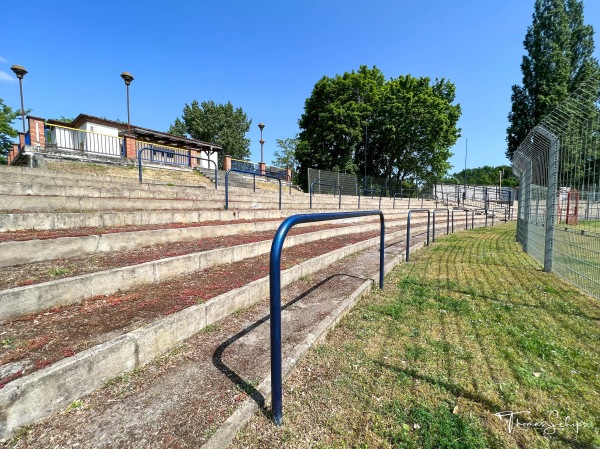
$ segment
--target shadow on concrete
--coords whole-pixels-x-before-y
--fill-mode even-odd
[[[235,385],[253,399],[259,406],[262,411],[266,416],[269,412],[265,408],[265,397],[253,385],[245,380],[238,374],[223,362],[223,355],[226,349],[241,338],[269,320],[270,315],[266,315],[251,325],[224,341],[215,351],[212,358],[213,364],[220,371]],[[298,302],[336,277],[344,277],[353,278],[365,281],[369,280],[375,284],[375,279],[366,278],[345,274],[336,274],[328,277],[282,306],[282,311]]]

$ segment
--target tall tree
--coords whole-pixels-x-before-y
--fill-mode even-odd
[[[297,136],[293,138],[276,139],[276,144],[280,149],[282,151],[275,151],[273,158],[272,164],[277,167],[283,168],[288,167],[295,171],[297,170],[298,162],[296,156],[296,149],[299,141]]]
[[[223,150],[219,155],[220,162],[224,153],[238,159],[247,159],[250,154],[250,140],[245,137],[250,128],[252,120],[248,118],[241,108],[236,108],[229,102],[225,104],[218,104],[213,101],[205,101],[200,104],[195,99],[190,105],[186,104],[183,109],[182,117],[176,119],[169,129],[169,133],[177,135],[186,136],[202,141],[221,145]]]
[[[296,154],[299,162],[300,180],[305,185],[306,168],[313,168],[379,176],[400,181],[410,178],[416,178],[424,180],[442,176],[449,167],[447,161],[451,155],[449,149],[459,137],[459,130],[456,126],[461,112],[460,106],[452,104],[455,98],[455,86],[448,81],[440,80],[433,82],[428,78],[415,78],[408,75],[386,81],[382,72],[376,67],[370,69],[362,65],[357,72],[344,73],[333,78],[324,77],[317,82],[310,97],[306,100],[304,113],[299,121],[301,129]]]
[[[347,72],[332,78],[325,76],[317,82],[310,97],[305,101],[305,111],[299,121],[301,130],[296,154],[299,164],[301,180],[305,177],[307,167],[353,173],[359,168],[357,161],[363,159],[365,143],[365,129],[371,116],[377,94],[385,80],[382,72],[376,67],[370,69],[362,65],[357,72]]]
[[[6,164],[8,152],[12,148],[13,140],[18,135],[17,130],[12,127],[12,122],[21,115],[19,110],[14,110],[9,106],[4,104],[4,100],[0,98],[0,163]]]
[[[534,8],[532,25],[528,28],[524,42],[524,46],[527,53],[523,58],[521,68],[523,75],[523,86],[512,85],[511,110],[508,115],[509,125],[507,129],[507,157],[512,160],[513,154],[534,126],[570,94],[575,91],[589,75],[598,71],[598,61],[593,57],[594,45],[592,25],[584,25],[583,4],[582,0],[536,0]]]
[[[455,144],[460,134],[457,124],[461,113],[460,105],[452,105],[455,98],[455,86],[450,82],[443,79],[432,82],[428,77],[416,78],[406,75],[388,81],[383,87],[377,103],[375,114],[376,118],[373,123],[372,142],[375,147],[373,165],[379,170],[378,174],[387,179],[393,178],[402,183],[408,176],[427,181],[433,181],[442,176],[450,167],[448,160],[451,156],[449,149]]]
[[[275,151],[273,158],[272,164],[277,167],[284,168],[291,168],[293,179],[297,181],[298,163],[296,156],[296,149],[299,141],[297,136],[293,138],[276,139],[276,144],[280,149],[282,151]]]
[[[502,186],[511,187],[517,187],[519,184],[518,179],[513,173],[511,167],[507,165],[495,166],[486,166],[475,168],[469,168],[450,175],[444,178],[442,182],[454,184],[461,184],[466,183],[470,185],[490,186],[497,185],[502,181]]]

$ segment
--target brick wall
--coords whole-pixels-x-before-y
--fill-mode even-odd
[[[27,117],[28,123],[28,131],[30,139],[30,145],[36,147],[40,147],[44,148],[46,143],[45,140],[45,135],[44,126],[45,120],[41,118],[29,116]]]

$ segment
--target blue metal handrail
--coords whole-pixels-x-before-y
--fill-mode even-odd
[[[395,193],[393,199],[393,209],[395,209],[396,198],[399,196],[402,198],[403,193],[401,192],[399,193]]]
[[[342,197],[341,187],[336,183],[321,182],[317,179],[311,183],[309,194],[310,200],[310,209],[312,209],[312,205],[314,190],[314,186],[316,185],[332,187],[337,188],[339,192],[339,209],[341,209],[341,205]],[[335,193],[334,191],[334,195],[335,197]]]
[[[360,209],[360,206],[361,192],[371,192],[371,197],[373,200],[375,189],[359,189],[358,194],[358,209]],[[380,189],[379,206],[377,207],[381,208],[381,202],[383,191],[383,189]]]
[[[432,242],[435,242],[436,217],[436,215],[437,211],[446,211],[446,215],[447,215],[446,219],[447,227],[447,235],[449,234],[450,220],[450,212],[448,208],[438,208],[433,211],[432,235]]]
[[[474,224],[475,212],[480,211],[484,211],[485,215],[485,227],[487,227],[487,210],[484,208],[479,208],[477,209],[473,209],[472,212],[472,225],[471,229],[474,229]]]
[[[139,178],[139,182],[142,183],[142,170],[143,166],[142,161],[143,160],[141,156],[143,151],[151,151],[155,152],[174,156],[175,155],[183,157],[188,159],[188,166],[191,165],[191,160],[206,161],[215,165],[215,189],[218,189],[218,171],[216,162],[210,159],[178,153],[168,150],[163,150],[151,147],[145,147],[138,150],[137,154],[138,162]]]
[[[400,196],[400,199],[404,198],[404,192],[402,192],[394,194],[393,209],[395,209],[395,207],[396,197]],[[411,197],[409,194],[408,199],[408,208],[410,208]],[[417,193],[417,201],[418,199],[418,191]],[[421,205],[422,207],[423,205],[423,201]]]
[[[410,248],[410,226],[411,216],[413,212],[423,213],[426,212],[428,217],[427,226],[427,230],[426,245],[429,246],[430,223],[431,221],[431,211],[428,209],[412,209],[414,210],[409,210],[407,220],[407,231],[406,254],[406,262],[409,262]]]
[[[459,208],[457,209],[452,209],[452,233],[454,233],[454,212],[457,211],[464,211],[466,215],[465,218],[465,230],[468,230],[468,209],[465,209]]]
[[[231,168],[226,171],[225,180],[225,209],[228,210],[229,196],[228,188],[229,186],[228,181],[230,172],[245,174],[249,174],[254,175],[254,191],[256,191],[256,176],[260,176],[272,179],[276,179],[279,183],[279,210],[283,209],[282,208],[282,187],[281,180],[276,176],[259,173],[255,172]]]
[[[270,281],[270,328],[271,362],[272,406],[274,424],[278,426],[283,425],[282,404],[282,362],[281,339],[281,254],[285,238],[290,229],[297,224],[335,220],[373,215],[380,215],[380,258],[379,285],[382,290],[384,286],[384,255],[385,221],[383,212],[379,210],[366,211],[308,214],[301,214],[288,217],[279,227],[272,242],[270,257],[269,273]]]

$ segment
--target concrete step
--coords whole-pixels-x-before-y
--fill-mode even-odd
[[[58,184],[66,182],[74,182],[91,183],[90,185],[97,183],[133,185],[139,184],[139,180],[136,175],[132,177],[110,176],[105,176],[96,174],[74,173],[57,170],[46,170],[23,167],[4,166],[0,166],[0,171],[2,179],[11,180],[20,180],[24,182],[54,183]],[[163,184],[163,181],[146,180],[145,184]],[[132,168],[132,173],[137,173],[137,168]]]
[[[184,227],[178,226],[170,228],[113,232],[108,228],[103,234],[89,229],[86,235],[49,238],[42,233],[39,238],[35,238],[37,234],[28,232],[28,240],[17,240],[0,242],[0,254],[4,255],[0,261],[0,267],[6,267],[56,259],[85,257],[90,255],[122,251],[151,246],[219,237],[248,234],[267,231],[275,231],[281,223],[280,219],[269,221],[254,221],[229,223],[225,222],[217,225],[202,225],[190,227]],[[368,222],[367,219],[352,218],[336,221],[336,225],[356,225]],[[398,214],[386,218],[387,226],[393,226],[405,221],[405,216]],[[373,226],[379,226],[379,221],[372,221]]]
[[[263,278],[238,289],[214,298],[209,301],[187,308],[136,330],[115,337],[101,344],[8,383],[0,391],[0,408],[4,411],[0,416],[0,438],[8,438],[17,427],[24,426],[65,407],[70,403],[97,388],[113,377],[149,363],[161,354],[193,336],[210,325],[226,318],[235,312],[249,307],[265,299],[268,291],[268,278]],[[345,247],[312,259],[282,272],[282,287],[286,286],[300,278],[316,273],[348,255],[361,251],[379,243],[376,239]],[[387,262],[401,261],[401,250],[394,252],[389,249]],[[348,278],[353,279],[366,274],[362,272]],[[356,265],[355,257],[349,264]]]
[[[219,221],[281,219],[293,214],[306,213],[306,209],[293,209],[286,210],[269,209],[235,210],[167,210],[80,212],[34,212],[0,213],[0,232],[26,230],[57,230],[87,228],[107,229],[125,226],[139,226],[159,224],[184,223],[198,223],[206,221]],[[406,214],[406,209],[396,209],[392,211],[386,211],[386,214]],[[312,209],[310,213],[318,213],[331,212],[331,209]]]
[[[224,199],[211,195],[198,195],[197,199],[177,198],[141,198],[137,197],[125,198],[119,195],[112,197],[104,197],[49,195],[2,195],[0,199],[0,211],[38,212],[59,211],[104,211],[117,210],[121,211],[136,210],[196,210],[219,209],[225,207]],[[275,196],[258,196],[234,194],[229,194],[229,209],[273,209],[279,207],[279,199]],[[282,208],[291,209],[309,209],[310,204],[305,197],[300,198],[296,196],[282,196]],[[338,201],[329,199],[313,199],[313,209],[339,209]],[[367,209],[380,208],[379,201],[369,199],[361,202],[361,209]],[[355,209],[357,205],[352,198],[342,198],[342,209]],[[389,201],[382,201],[381,208],[386,209],[392,209],[393,204]],[[430,207],[430,203],[425,203],[424,207]]]
[[[64,278],[38,284],[22,286],[0,291],[0,321],[56,307],[77,303],[83,299],[99,295],[108,295],[120,290],[127,290],[150,283],[157,282],[223,264],[230,263],[269,252],[271,245],[271,238],[262,241],[229,247],[219,248],[204,252],[190,254],[147,262],[140,264]],[[336,236],[368,232],[378,228],[378,223],[357,224],[347,227],[321,230],[289,237],[285,243],[289,246],[304,244]]]
[[[100,295],[108,295],[120,290],[126,290],[150,283],[157,282],[222,264],[229,263],[267,253],[271,246],[271,239],[230,247],[219,248],[208,251],[177,256],[114,269],[96,272],[30,285],[0,291],[0,320],[7,319],[38,312],[47,309],[77,303],[85,298]],[[371,222],[363,224],[358,223],[348,227],[328,229],[291,236],[286,243],[289,246],[304,244],[342,235],[359,234],[379,229],[379,224]],[[414,220],[411,224],[411,231],[413,238],[426,235],[427,222]],[[436,233],[438,237],[447,232],[445,223],[439,223]],[[484,220],[480,218],[471,223],[476,227],[484,226]],[[457,232],[463,229],[462,225],[454,227],[453,232]],[[405,231],[397,231],[396,236],[405,235]],[[391,227],[399,222],[390,222]]]
[[[224,199],[224,190],[215,190],[200,186],[184,186],[160,184],[133,184],[129,185],[105,183],[98,183],[91,185],[86,181],[72,181],[64,177],[63,182],[57,184],[50,182],[45,183],[33,182],[29,180],[25,182],[13,181],[0,184],[0,195],[62,196],[89,197],[154,198],[196,199],[200,196],[210,199],[218,198]],[[230,193],[237,196],[267,199],[278,198],[278,191],[264,190],[250,193],[247,189],[231,188]],[[290,195],[286,192],[282,192],[282,198]]]
[[[175,179],[169,182],[155,180],[142,176],[142,183],[139,183],[138,172],[136,167],[131,169],[133,177],[108,176],[63,172],[55,170],[50,170],[30,169],[23,167],[8,167],[8,171],[0,171],[3,179],[7,181],[41,185],[61,185],[92,186],[96,187],[119,186],[122,188],[134,188],[135,185],[143,186],[150,185],[156,187],[170,185],[181,187],[191,186],[189,183],[182,182]],[[232,176],[230,180],[230,187],[235,188],[253,188],[253,182],[252,177],[236,177]],[[219,187],[224,188],[224,179],[219,178]],[[195,187],[210,188],[199,182]],[[214,170],[209,178],[214,184]]]

